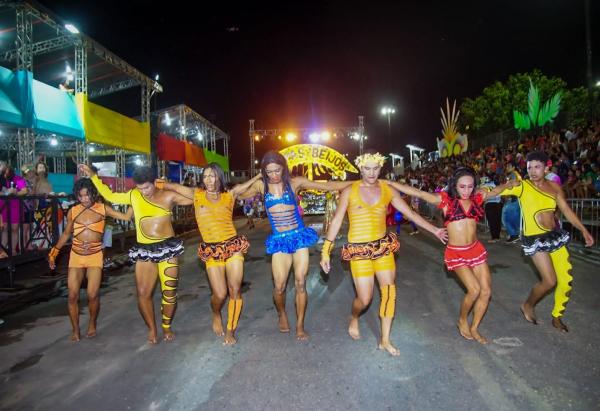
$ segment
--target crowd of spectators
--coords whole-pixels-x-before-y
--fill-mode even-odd
[[[424,190],[434,192],[444,188],[449,177],[457,167],[467,166],[473,168],[480,177],[485,177],[496,184],[506,181],[507,176],[513,169],[525,178],[527,173],[525,157],[529,151],[544,150],[550,157],[548,178],[560,184],[568,198],[598,198],[600,193],[599,155],[600,151],[600,121],[590,126],[567,129],[534,137],[527,137],[520,141],[514,141],[503,147],[493,145],[479,150],[471,150],[459,156],[438,159],[437,161],[427,161],[423,155],[419,166],[414,169],[408,168],[404,179]]]

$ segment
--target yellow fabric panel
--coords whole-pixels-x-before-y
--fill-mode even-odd
[[[85,137],[87,142],[96,143],[148,154],[150,153],[150,127],[148,122],[140,122],[88,101],[86,94],[80,93],[76,95],[76,102],[78,110],[85,132]]]

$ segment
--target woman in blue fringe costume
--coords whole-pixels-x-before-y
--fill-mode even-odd
[[[296,295],[295,299],[297,320],[296,325],[296,336],[298,340],[308,340],[308,335],[304,328],[304,320],[307,304],[307,295],[305,285],[305,280],[308,272],[309,256],[308,248],[316,243],[319,237],[313,229],[305,226],[298,210],[298,204],[296,200],[296,192],[305,189],[314,189],[324,191],[340,191],[349,186],[352,182],[315,182],[302,177],[290,177],[286,157],[275,151],[269,151],[264,155],[261,164],[262,181],[258,181],[242,195],[245,199],[259,193],[263,195],[266,212],[272,229],[272,233],[265,242],[267,254],[272,254],[272,270],[274,282],[273,298],[279,317],[279,330],[284,333],[290,332],[290,328],[285,308],[286,300],[286,286],[290,270],[293,266],[294,270]]]

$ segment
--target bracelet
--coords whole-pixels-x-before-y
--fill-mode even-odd
[[[49,258],[51,259],[55,259],[58,255],[60,251],[61,250],[55,247],[52,247],[52,248],[49,253]]]

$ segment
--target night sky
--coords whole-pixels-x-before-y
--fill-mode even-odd
[[[368,140],[365,146],[407,154],[405,144],[411,143],[434,149],[436,137],[440,137],[439,108],[447,96],[459,100],[479,94],[484,87],[513,73],[540,68],[546,75],[563,77],[570,87],[585,85],[586,77],[584,1],[580,0],[521,0],[454,2],[408,1],[386,2],[244,2],[241,6],[230,2],[198,2],[198,12],[180,2],[102,1],[61,1],[41,0],[43,4],[149,76],[159,73],[165,92],[157,98],[158,108],[185,103],[232,135],[232,169],[248,168],[248,118],[255,118],[257,128],[357,126],[357,115],[364,115]],[[593,54],[595,58],[594,82],[600,79],[600,3],[591,0]],[[139,115],[139,94],[129,91],[116,94],[110,104],[124,114]],[[386,118],[378,113],[384,104],[395,105],[397,112],[392,118],[390,139]],[[340,151],[347,151],[352,142],[336,142]],[[258,156],[266,146],[264,142],[257,150]]]

